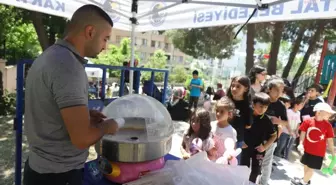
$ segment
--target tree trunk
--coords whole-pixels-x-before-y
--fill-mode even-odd
[[[296,55],[298,52],[300,48],[302,40],[303,40],[304,32],[305,34],[306,29],[305,25],[301,25],[297,34],[297,36],[293,44],[293,46],[287,63],[282,74],[283,79],[284,78],[287,78],[289,74],[291,68],[294,62]]]
[[[294,77],[293,82],[293,87],[295,87],[296,86],[300,76],[301,76],[311,55],[314,51],[318,41],[319,43],[320,38],[323,33],[324,32],[327,21],[325,20],[319,20],[317,23],[317,27],[315,32],[311,39],[310,39],[308,48],[305,54],[297,72]]]
[[[281,40],[282,38],[282,34],[284,27],[284,22],[276,22],[274,26],[273,35],[273,37],[271,45],[270,57],[268,62],[267,69],[268,74],[272,75],[276,74],[277,64],[278,55],[280,47]]]
[[[2,81],[3,77],[2,71],[0,71],[0,102],[2,102],[4,93],[3,84],[3,79]]]
[[[49,42],[48,32],[46,30],[44,26],[43,19],[43,14],[38,12],[35,12],[31,11],[30,13],[31,19],[35,29],[38,36],[38,39],[40,43],[41,47],[43,51],[47,49],[52,43]]]
[[[252,67],[253,67],[254,63],[254,50],[255,50],[254,46],[255,32],[255,24],[247,24],[247,33],[246,50],[246,67],[245,74],[247,75]]]

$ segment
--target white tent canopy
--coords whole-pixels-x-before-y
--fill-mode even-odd
[[[105,10],[110,16],[114,22],[114,27],[119,29],[131,31],[132,61],[130,66],[134,67],[134,60],[135,32],[141,32],[155,30],[162,30],[188,28],[207,27],[245,23],[257,7],[258,9],[249,22],[254,23],[260,22],[283,21],[311,19],[329,19],[336,18],[336,0],[0,0],[0,3],[19,7],[30,10],[63,17],[70,18],[77,9],[86,4],[94,4],[99,6]],[[133,70],[130,70],[130,86],[133,87]]]
[[[138,11],[135,15],[138,22],[135,29],[136,32],[141,32],[153,30],[162,30],[186,28],[205,27],[234,24],[241,24],[246,21],[260,0],[138,0]],[[132,10],[132,0],[0,0],[0,3],[19,7],[35,11],[67,18],[71,18],[74,11],[81,6],[85,4],[94,4],[98,5],[108,12],[115,24],[115,28],[126,30],[131,30],[132,25],[129,19],[133,17]],[[336,0],[262,0],[263,4],[269,5],[269,9],[259,10],[249,22],[259,22],[282,21],[310,19],[325,19],[336,18]]]

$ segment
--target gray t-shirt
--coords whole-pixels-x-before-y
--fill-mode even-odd
[[[28,141],[30,150],[28,158],[30,167],[35,171],[39,173],[60,173],[83,168],[88,155],[88,149],[82,150],[77,148],[72,144],[68,133],[62,118],[60,111],[63,108],[80,105],[88,105],[88,79],[83,65],[87,61],[81,57],[71,44],[63,40],[59,40],[40,55],[34,62],[30,69],[26,80],[25,97],[25,108],[24,127]],[[79,128],[81,123],[78,123]]]

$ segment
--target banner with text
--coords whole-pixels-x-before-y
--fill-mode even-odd
[[[241,0],[242,2],[235,0],[227,0],[209,1],[209,5],[201,4],[196,4],[196,0],[191,3],[181,3],[182,0],[174,2],[171,1],[167,2],[163,0],[143,1],[140,0],[138,8],[138,24],[135,31],[141,32],[153,30],[163,30],[217,26],[235,24],[244,24],[253,11],[253,8],[247,8],[246,5],[256,5],[255,0]],[[108,13],[115,23],[115,28],[126,30],[131,30],[131,24],[129,19],[131,16],[131,1],[117,0],[0,0],[0,4],[4,4],[11,5],[30,10],[63,17],[70,18],[76,9],[85,4],[95,4],[100,6]],[[319,19],[329,19],[336,18],[336,0],[296,0],[288,1],[274,5],[265,10],[258,10],[249,23],[298,20]],[[262,2],[277,2],[282,0],[265,0]],[[224,6],[223,3],[227,3],[234,6]],[[221,7],[218,3],[222,3]]]

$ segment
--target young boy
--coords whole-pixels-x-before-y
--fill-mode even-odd
[[[256,180],[261,171],[262,161],[265,155],[265,151],[272,145],[276,138],[276,132],[271,121],[268,117],[264,115],[270,103],[270,97],[265,93],[255,93],[252,101],[253,103],[253,122],[252,126],[247,133],[244,139],[244,143],[243,148],[241,159],[241,165],[245,165],[250,167],[250,161],[252,158],[252,163],[251,172],[249,180],[254,183],[256,183]]]
[[[309,118],[310,117],[314,117],[315,113],[314,114],[313,108],[316,104],[322,102],[322,101],[319,97],[322,91],[322,87],[318,84],[313,84],[308,88],[305,101],[305,105],[301,111],[302,121]]]
[[[282,79],[277,77],[273,77],[267,81],[266,82],[262,90],[262,91],[267,93],[270,97],[270,102],[271,102],[265,114],[270,117],[274,127],[277,132],[277,137],[279,137],[281,133],[282,127],[286,127],[288,123],[287,120],[287,111],[285,105],[278,99],[282,96],[284,89],[285,84]],[[274,143],[267,149],[263,160],[262,169],[262,174],[260,179],[260,183],[263,184],[268,184],[271,175],[272,169],[273,156],[275,149],[277,145],[277,138]]]
[[[283,131],[284,134],[288,134],[288,139],[286,144],[284,148],[284,158],[288,160],[288,156],[291,149],[295,140],[295,139],[299,137],[299,128],[301,121],[301,116],[300,112],[304,105],[304,99],[300,98],[296,98],[293,102],[291,108],[287,110],[288,123],[288,127],[284,128]]]
[[[333,139],[334,135],[331,125],[328,121],[329,117],[336,112],[332,110],[330,106],[326,103],[318,103],[313,107],[313,112],[315,112],[315,117],[306,120],[301,124],[300,128],[301,132],[300,137],[300,143],[298,147],[299,151],[303,151],[304,153],[301,159],[301,162],[304,166],[304,175],[303,179],[297,178],[291,181],[296,185],[305,185],[309,184],[315,168],[316,169],[319,170],[322,166],[324,156],[325,156],[327,145],[328,144],[329,149],[333,157],[335,156],[334,145]]]
[[[196,70],[194,70],[192,74],[193,75],[193,79],[191,81],[189,86],[190,92],[189,108],[191,109],[193,107],[195,110],[197,107],[198,101],[201,94],[201,89],[202,91],[203,85],[202,81],[198,76],[198,71]]]

